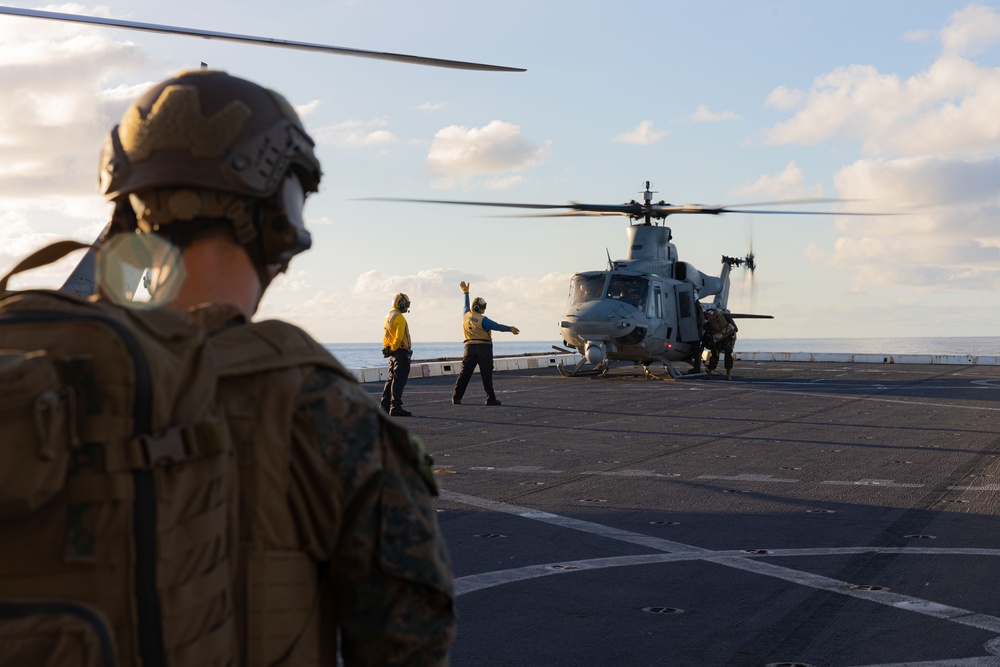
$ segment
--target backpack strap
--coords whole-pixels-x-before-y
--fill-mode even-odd
[[[74,251],[87,248],[94,248],[91,244],[70,240],[63,240],[55,242],[36,251],[26,257],[0,279],[0,292],[6,291],[9,280],[14,275],[50,264],[59,260]]]

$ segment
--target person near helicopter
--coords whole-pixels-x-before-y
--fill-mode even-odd
[[[510,332],[517,336],[520,330],[516,327],[499,324],[485,317],[486,301],[480,297],[476,297],[470,304],[469,283],[462,281],[460,286],[464,295],[463,330],[465,341],[462,369],[454,387],[452,403],[456,405],[460,404],[472,375],[478,365],[487,398],[484,405],[495,406],[501,405],[495,394],[492,380],[493,358],[492,331]]]
[[[404,417],[413,415],[402,407],[402,394],[408,379],[412,354],[411,339],[407,321],[403,314],[408,312],[411,302],[405,293],[397,293],[393,300],[393,307],[384,320],[383,356],[389,358],[388,375],[381,397],[381,408],[392,416]]]
[[[733,352],[736,340],[738,329],[732,316],[724,310],[711,306],[704,311],[703,345],[709,352],[706,370],[706,377],[710,378],[717,367],[720,355],[724,355],[725,380],[731,380],[731,373],[733,365]]]

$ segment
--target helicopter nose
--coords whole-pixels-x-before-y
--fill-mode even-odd
[[[599,342],[587,341],[585,348],[585,353],[584,355],[588,362],[593,365],[597,365],[603,362],[607,355],[607,349],[604,342]]]

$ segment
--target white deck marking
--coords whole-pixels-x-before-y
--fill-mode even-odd
[[[835,399],[847,401],[879,402],[918,406],[942,407],[952,410],[1000,411],[998,407],[945,404],[915,400],[888,399],[862,395],[852,395],[832,394],[816,392],[800,392],[763,389],[751,383],[743,385],[755,393],[769,393]],[[736,384],[734,389],[742,385]],[[948,389],[948,387],[942,387],[939,389]],[[819,382],[825,384],[825,380]]]
[[[1000,667],[1000,657],[987,656],[989,657],[980,657],[953,659],[949,659],[921,662],[887,663],[876,665],[854,666],[855,667]]]
[[[753,554],[741,551],[715,551],[599,524],[442,489],[441,499],[517,516],[666,552],[662,554],[650,554],[558,562],[483,573],[456,578],[456,595],[523,580],[597,569],[693,560],[701,560],[780,579],[793,583],[852,597],[943,620],[1000,634],[1000,618],[889,591],[858,590],[850,588],[850,583],[761,561],[761,557],[814,555],[818,556],[873,552],[921,555],[967,555],[1000,556],[1000,549],[963,549],[891,547],[860,547],[776,550],[766,554]]]
[[[695,479],[718,480],[739,481],[762,482],[785,483],[796,483],[801,481],[797,479],[781,478],[776,478],[770,475],[741,474],[733,476],[709,475],[700,475]]]
[[[713,480],[760,483],[778,483],[782,484],[805,483],[828,485],[899,488],[924,488],[928,484],[913,482],[897,482],[893,480],[862,478],[858,480],[822,480],[815,482],[804,482],[800,479],[776,477],[764,474],[750,474],[745,473],[737,475],[721,475],[703,474],[692,478],[699,480]],[[512,466],[504,467],[482,466],[470,466],[468,470],[482,472],[553,475],[564,474],[578,476],[597,476],[658,478],[673,480],[681,476],[675,473],[660,473],[652,470],[636,469],[606,470],[608,471],[590,470],[579,471],[543,468],[539,466]],[[1000,491],[1000,484],[982,484],[978,485],[949,485],[947,490],[993,492]],[[453,465],[436,465],[435,468],[456,469]]]
[[[899,483],[892,480],[868,479],[863,479],[855,481],[823,481],[819,484],[835,485],[870,486],[909,488],[922,488],[925,484],[915,483]]]

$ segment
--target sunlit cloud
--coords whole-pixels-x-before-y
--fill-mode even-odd
[[[508,122],[495,120],[480,128],[470,128],[456,125],[445,127],[437,132],[429,149],[426,163],[429,170],[437,176],[435,187],[445,189],[458,186],[473,176],[492,175],[494,186],[504,183],[503,178],[496,180],[497,176],[525,170],[542,162],[550,154],[551,140],[538,145],[524,137],[520,127]]]
[[[365,120],[352,119],[338,123],[324,126],[316,129],[313,134],[317,143],[331,145],[344,148],[375,147],[385,146],[399,141],[397,136],[389,130],[383,129],[390,123],[386,117]]]
[[[715,122],[741,120],[741,116],[731,111],[714,112],[709,110],[706,104],[700,104],[690,118],[694,122]]]
[[[67,24],[5,17],[0,23],[0,79],[4,84],[4,104],[0,106],[0,143],[4,150],[4,178],[0,180],[0,198],[93,193],[97,158],[108,130],[117,122],[128,103],[150,84],[123,84],[121,77],[134,76],[152,63],[132,43],[115,40],[105,32]],[[63,11],[83,11],[80,5],[64,5]],[[107,12],[102,10],[91,12],[97,16]]]
[[[640,145],[651,145],[656,143],[668,135],[667,131],[653,131],[653,121],[644,120],[629,132],[617,135],[611,139],[613,142]]]
[[[835,183],[840,194],[846,198],[861,200],[852,207],[871,207],[901,214],[890,218],[841,218],[836,228],[843,234],[834,244],[828,261],[836,265],[850,268],[854,282],[865,281],[871,284],[921,286],[947,290],[966,289],[995,289],[1000,287],[1000,227],[995,223],[1000,217],[1000,158],[955,160],[922,157],[891,160],[859,160],[836,173]]]
[[[448,268],[432,268],[409,274],[394,274],[373,270],[359,275],[348,290],[339,291],[315,284],[307,273],[294,271],[279,276],[269,289],[258,314],[259,318],[279,318],[293,320],[322,342],[381,340],[382,320],[391,307],[394,294],[404,292],[411,298],[412,305],[407,317],[417,347],[417,342],[460,340],[463,297],[459,287],[459,281],[471,282],[472,296],[482,296],[489,304],[488,313],[495,321],[520,327],[523,340],[558,340],[557,322],[565,307],[570,275],[554,272],[536,276],[503,276],[492,278],[477,273]]]
[[[1000,167],[1000,118],[995,111],[1000,105],[1000,69],[979,64],[970,58],[1000,43],[1000,16],[994,8],[974,3],[952,14],[941,31],[907,35],[907,40],[937,35],[942,52],[927,68],[908,77],[864,65],[842,67],[816,77],[808,91],[776,87],[768,98],[769,106],[792,111],[791,118],[772,127],[767,137],[774,144],[815,144],[847,140],[857,142],[866,156],[839,169],[833,180],[839,197],[852,201],[843,205],[847,210],[895,213],[887,217],[841,217],[836,219],[837,238],[828,246],[812,243],[804,255],[813,262],[844,271],[857,293],[876,286],[951,292],[1000,289]],[[788,168],[781,178],[760,180],[751,187],[766,189],[781,182],[794,185],[798,178]]]
[[[902,39],[905,42],[919,43],[931,41],[935,37],[935,33],[929,30],[923,29],[918,30],[911,30],[903,34]]]
[[[302,104],[293,105],[296,112],[302,119],[312,115],[317,112],[321,105],[320,100],[312,100],[312,101]]]
[[[445,103],[435,103],[425,102],[417,106],[418,110],[425,112],[432,112],[441,110],[447,107]]]
[[[805,186],[805,175],[794,161],[788,164],[783,171],[777,174],[760,176],[757,180],[734,190],[733,194],[744,196],[764,196],[777,199],[810,198],[822,197],[823,193],[822,185]]]
[[[849,65],[817,76],[808,91],[779,86],[767,98],[767,105],[784,110],[796,110],[792,118],[777,124],[765,136],[772,144],[813,144],[840,139],[857,140],[868,155],[988,155],[1000,149],[1000,117],[995,111],[1000,103],[1000,69],[981,66],[966,58],[1000,42],[1000,15],[992,8],[981,5],[970,5],[952,15],[940,33],[942,52],[928,68],[908,77],[882,72],[870,65]]]
[[[941,32],[940,39],[945,53],[970,56],[979,54],[989,47],[1000,42],[1000,16],[994,8],[979,4],[971,4],[951,15]]]

